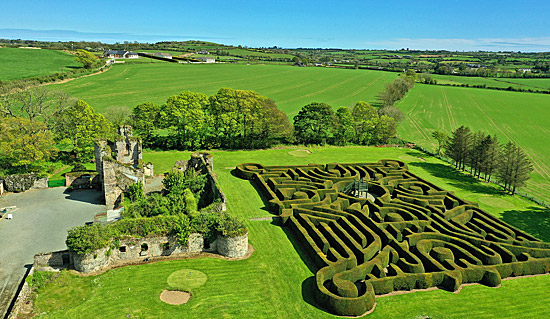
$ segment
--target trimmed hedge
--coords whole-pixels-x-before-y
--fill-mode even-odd
[[[464,283],[478,283],[497,288],[504,277],[550,273],[550,244],[542,242],[530,235],[505,223],[480,209],[477,204],[466,201],[409,172],[404,162],[391,160],[382,160],[377,163],[337,164],[294,166],[266,166],[248,163],[237,166],[236,173],[239,177],[252,180],[266,200],[271,211],[283,215],[283,224],[289,228],[302,248],[311,258],[317,268],[315,300],[328,311],[336,315],[361,316],[374,307],[376,294],[384,294],[402,290],[423,289],[434,287],[455,291]],[[376,199],[358,198],[341,193],[351,181],[363,178],[367,180],[369,192]]]

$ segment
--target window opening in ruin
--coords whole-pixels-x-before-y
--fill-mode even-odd
[[[68,254],[63,254],[62,257],[62,261],[63,265],[71,264],[70,263],[70,255]]]
[[[163,250],[168,250],[170,249],[170,245],[169,242],[164,242],[162,245]]]
[[[141,250],[143,251],[147,251],[148,249],[148,245],[147,243],[143,243],[141,246]]]
[[[120,246],[119,249],[120,252],[126,252],[126,246]]]

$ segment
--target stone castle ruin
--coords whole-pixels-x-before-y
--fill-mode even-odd
[[[142,148],[141,139],[132,136],[132,128],[129,126],[120,126],[117,131],[117,136],[114,141],[102,140],[96,141],[95,148],[96,170],[99,176],[99,181],[104,197],[107,209],[113,209],[119,207],[123,201],[123,194],[127,189],[129,185],[139,182],[145,183],[145,176],[153,176],[153,163],[143,164],[142,157]]]

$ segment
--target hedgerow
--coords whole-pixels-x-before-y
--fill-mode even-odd
[[[317,302],[331,313],[348,316],[361,316],[374,307],[376,294],[384,294],[402,290],[424,289],[434,287],[455,291],[464,283],[478,283],[497,288],[504,277],[550,273],[550,243],[545,243],[485,212],[474,203],[466,201],[409,172],[405,163],[391,160],[382,160],[377,163],[336,164],[280,167],[249,163],[237,165],[236,176],[252,181],[269,203],[269,209],[280,216],[298,243],[310,258],[317,269],[314,296]],[[357,198],[352,193],[343,193],[356,180],[367,180],[369,197]]]

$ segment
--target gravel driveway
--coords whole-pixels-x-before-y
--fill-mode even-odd
[[[95,214],[106,211],[105,206],[101,204],[101,193],[94,190],[82,190],[64,194],[65,187],[34,190],[15,194],[9,193],[0,197],[0,207],[17,206],[12,212],[13,219],[0,221],[0,318],[3,318],[11,302],[24,275],[33,262],[33,257],[36,253],[62,250],[66,249],[65,241],[68,229],[92,221]]]

